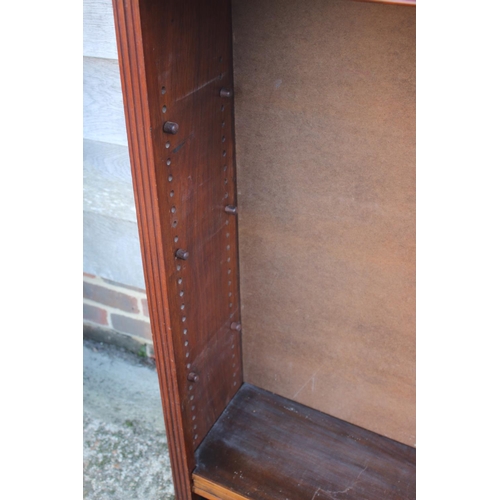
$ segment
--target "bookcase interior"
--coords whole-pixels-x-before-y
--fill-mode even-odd
[[[407,7],[343,0],[203,0],[113,0],[120,66],[139,231],[154,344],[174,482],[177,499],[233,499],[310,498],[396,499],[415,498],[415,10]],[[274,470],[273,462],[288,464]]]

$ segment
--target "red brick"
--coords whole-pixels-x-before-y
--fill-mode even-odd
[[[127,333],[136,336],[142,337],[146,339],[151,340],[152,339],[151,328],[149,323],[144,321],[138,320],[128,317],[117,314],[111,314],[111,319],[113,328],[118,331],[123,333]]]
[[[140,299],[142,300],[142,304],[143,312],[145,316],[149,317],[149,312],[147,299]]]
[[[107,326],[108,324],[106,311],[98,307],[97,307],[83,303],[83,319],[93,322],[98,324]]]
[[[139,311],[137,299],[126,294],[97,285],[96,285],[85,282],[83,284],[83,296],[88,299],[114,308],[120,309],[127,312],[138,313]]]

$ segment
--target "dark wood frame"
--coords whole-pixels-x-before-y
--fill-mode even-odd
[[[230,326],[239,321],[239,307],[236,266],[232,266],[234,299],[230,304],[219,292],[221,271],[229,271],[220,261],[222,255],[237,265],[237,219],[224,211],[224,204],[236,206],[232,99],[219,96],[221,86],[232,88],[230,1],[184,2],[162,1],[116,0],[114,4],[120,66],[140,239],[158,372],[175,487],[178,498],[191,498],[191,473],[194,468],[194,450],[227,405],[242,383],[239,333]],[[178,182],[174,168],[177,161],[193,171],[182,176],[206,185],[207,189],[194,189],[192,184]],[[223,165],[218,170],[218,177],[208,182],[215,163],[223,160],[232,174],[231,183],[225,192]],[[225,148],[210,136],[215,115],[219,122],[218,131],[224,121]],[[168,118],[181,124],[176,135],[165,134],[162,127],[165,120],[164,106],[168,107]],[[188,262],[178,259],[175,255],[181,244],[190,254]],[[187,220],[197,220],[200,231],[187,233]],[[175,70],[176,78],[159,81],[159,74]],[[211,374],[194,383],[187,377],[197,377],[199,372]],[[187,29],[195,33],[188,44],[182,35]],[[178,55],[170,67],[167,47]],[[207,220],[206,209],[217,210],[217,214]],[[223,238],[221,231],[227,228],[230,238]],[[197,408],[192,409],[193,392],[196,396]],[[193,366],[186,362],[186,356],[194,357]],[[217,116],[214,106],[225,109]],[[186,330],[190,333],[185,337],[176,333]],[[165,29],[165,22],[170,22],[172,29]],[[183,347],[186,340],[190,345],[188,351]],[[210,186],[216,183],[219,189],[214,191]],[[192,99],[182,98],[191,92]],[[186,315],[180,308],[184,303]],[[172,187],[176,194],[170,197]]]
[[[234,117],[232,96],[224,93],[224,89],[232,90],[231,0],[113,0],[120,67],[139,231],[157,366],[176,495],[181,500],[194,498],[192,473],[196,465],[195,451],[243,384],[239,314],[237,218],[228,207],[237,207],[234,147]],[[179,131],[173,135],[163,131],[166,120],[178,124]],[[233,277],[229,299],[223,284],[229,271]],[[224,498],[219,494],[205,491],[206,498]],[[391,3],[415,5],[415,1],[397,1]],[[248,498],[234,492],[226,498]]]

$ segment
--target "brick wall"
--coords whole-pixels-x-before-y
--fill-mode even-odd
[[[114,282],[107,279],[84,273],[83,278],[83,321],[88,330],[95,332],[104,332],[106,340],[136,350],[133,346],[145,346],[145,354],[152,356],[152,338],[147,301],[145,290]]]

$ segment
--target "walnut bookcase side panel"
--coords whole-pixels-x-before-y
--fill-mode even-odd
[[[236,193],[232,84],[231,14],[229,0],[211,1],[114,0],[114,7],[127,128],[145,276],[164,412],[177,497],[183,499],[191,498],[190,473],[194,467],[194,451],[242,384],[237,241],[237,216],[231,208],[237,206]]]

